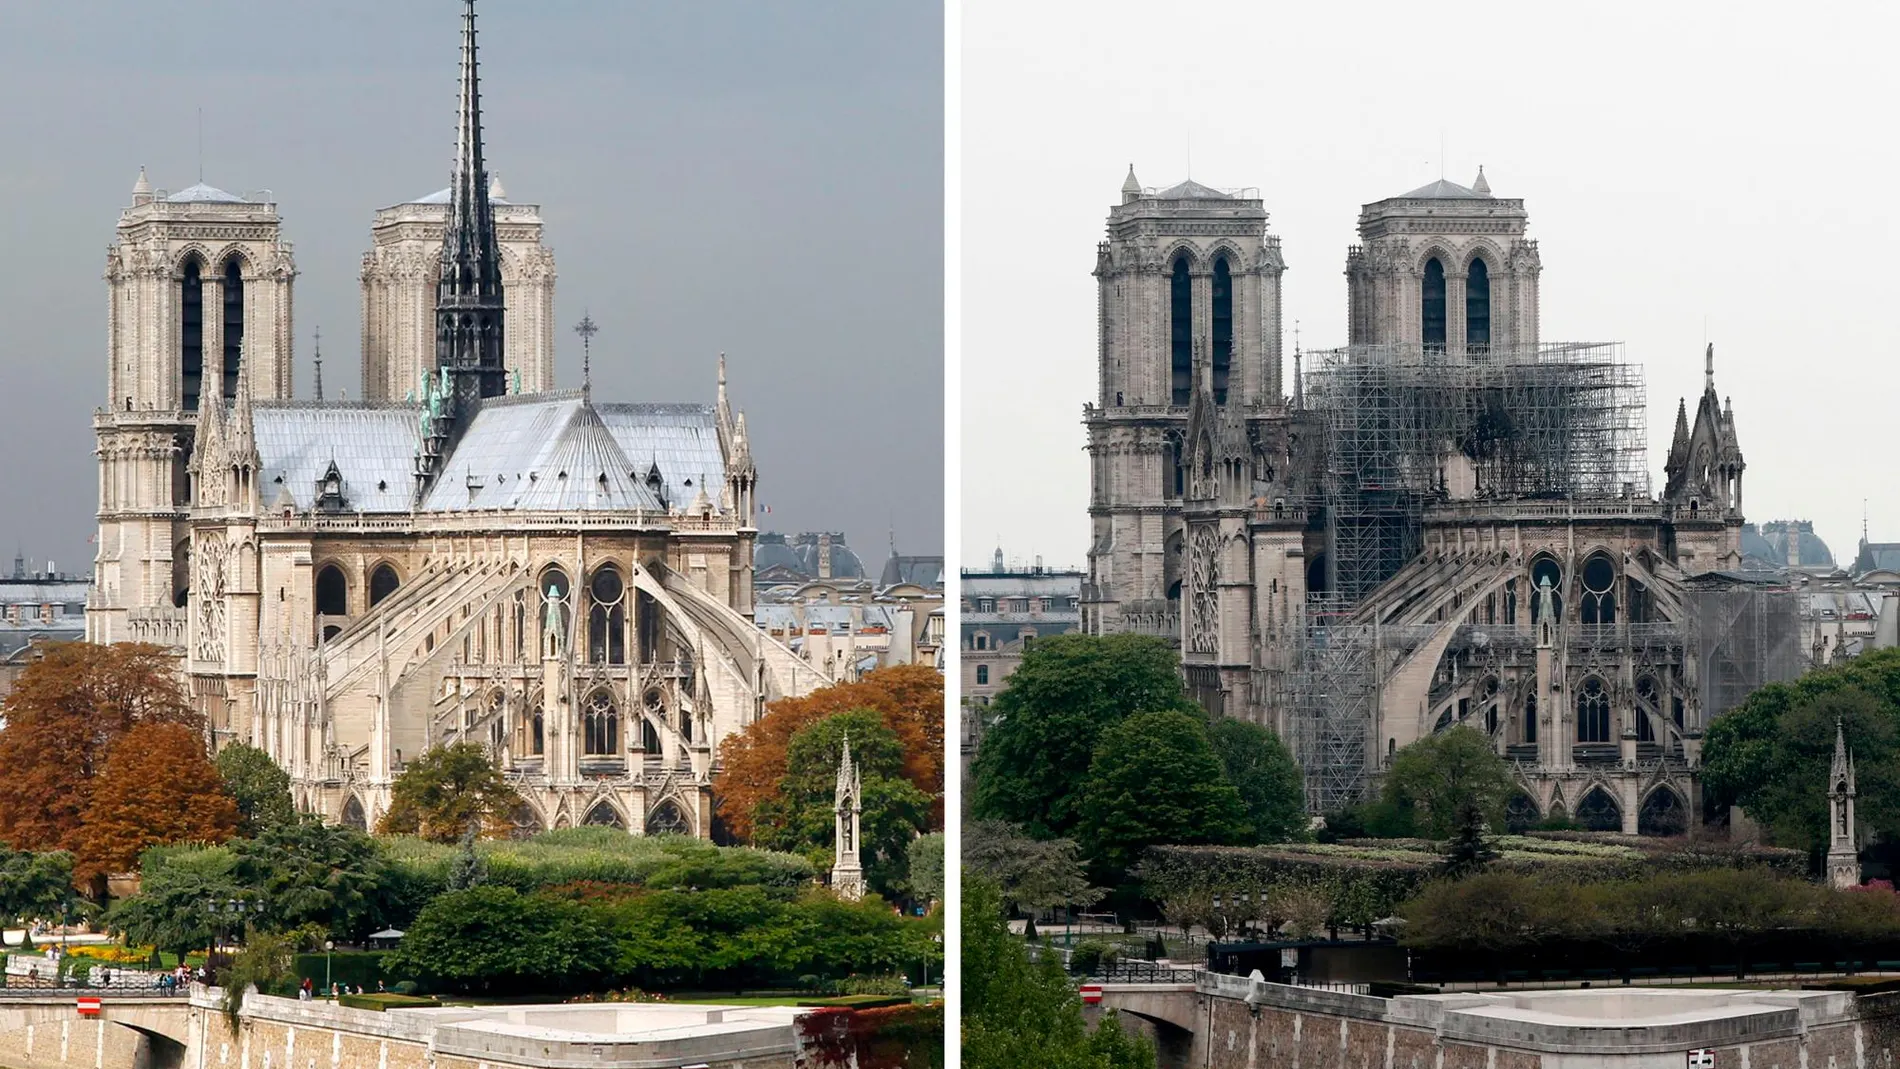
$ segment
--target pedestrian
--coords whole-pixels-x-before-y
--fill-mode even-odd
[[[386,988],[383,980],[379,978],[377,988],[378,993],[386,993]]]
[[[313,982],[310,977],[304,977],[299,988],[299,996],[301,1001],[310,1001],[313,997],[314,987]]]

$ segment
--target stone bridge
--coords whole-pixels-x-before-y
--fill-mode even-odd
[[[11,992],[0,995],[0,1064],[12,1069],[64,1069],[70,1067],[132,1066],[136,1069],[183,1069],[193,1030],[191,1000],[184,996],[116,995],[110,991],[62,990],[30,994]],[[97,1016],[80,1016],[76,998],[98,995],[101,1009]]]
[[[1861,996],[1845,991],[1790,991],[1615,987],[1588,989],[1424,993],[1387,997],[1205,973],[1194,983],[1103,983],[1103,998],[1089,1016],[1116,1009],[1124,1026],[1154,1037],[1162,1069],[1597,1069],[1682,1069],[1693,1050],[1716,1069],[1888,1069],[1900,1048],[1900,996]]]

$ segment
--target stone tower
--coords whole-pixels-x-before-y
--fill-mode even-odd
[[[1528,218],[1522,199],[1495,198],[1481,169],[1471,188],[1444,180],[1364,206],[1358,222],[1360,242],[1348,251],[1349,341],[1354,345],[1424,346],[1456,355],[1481,354],[1487,348],[1534,349],[1538,342],[1538,284],[1541,267],[1536,241],[1525,237]]]
[[[420,379],[436,366],[435,301],[451,191],[444,189],[419,199],[379,210],[372,224],[372,248],[363,258],[361,273],[364,398],[371,400],[400,400],[417,390]],[[544,225],[537,205],[508,202],[498,178],[490,178],[490,202],[494,213],[504,299],[503,358],[511,393],[518,381],[521,392],[534,393],[554,389],[554,290],[556,275],[553,252],[542,244]]]
[[[87,638],[97,642],[141,640],[182,648],[185,598],[190,574],[189,547],[190,469],[200,409],[208,398],[237,399],[242,382],[256,400],[290,399],[292,391],[292,284],[296,274],[291,245],[283,240],[280,215],[268,194],[237,195],[200,182],[175,193],[154,191],[142,169],[107,256],[108,324],[107,404],[94,414],[100,475],[94,582],[88,605]]]
[[[1837,739],[1830,774],[1829,805],[1830,846],[1827,856],[1828,879],[1833,888],[1842,889],[1858,886],[1862,880],[1857,847],[1855,801],[1856,794],[1854,765],[1844,740],[1844,727],[1837,720]]]
[[[1674,548],[1680,567],[1691,573],[1740,568],[1743,523],[1742,479],[1746,466],[1731,405],[1718,395],[1714,382],[1714,355],[1712,342],[1705,351],[1705,390],[1699,401],[1693,425],[1688,420],[1686,401],[1680,402],[1670,451],[1665,464],[1666,483],[1662,502],[1672,524]]]
[[[862,799],[861,776],[852,759],[847,735],[844,740],[834,796],[835,836],[835,861],[831,876],[831,888],[842,898],[852,901],[860,900],[865,892],[864,876],[860,860]]]
[[[1131,169],[1097,252],[1100,394],[1085,413],[1092,470],[1090,574],[1083,600],[1083,629],[1095,634],[1129,630],[1179,637],[1186,530],[1181,508],[1188,486],[1189,410],[1195,395],[1196,354],[1205,358],[1210,411],[1221,419],[1246,420],[1284,410],[1281,365],[1281,278],[1285,269],[1278,238],[1267,232],[1267,214],[1254,191],[1220,191],[1190,180],[1157,192],[1142,189]]]

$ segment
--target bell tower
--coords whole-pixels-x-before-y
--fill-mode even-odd
[[[1268,215],[1256,190],[1218,190],[1189,179],[1159,191],[1143,189],[1131,168],[1107,221],[1107,239],[1097,247],[1099,392],[1085,412],[1092,474],[1090,564],[1083,599],[1083,631],[1100,634],[1131,629],[1177,637],[1185,566],[1183,504],[1188,488],[1189,411],[1196,391],[1196,359],[1205,360],[1210,425],[1284,412],[1281,364],[1281,280],[1285,267],[1278,238],[1267,231]]]
[[[107,400],[94,416],[100,482],[94,582],[88,601],[87,638],[94,642],[149,641],[178,648],[184,645],[183,612],[189,581],[190,466],[201,405],[238,396],[242,380],[257,401],[288,399],[292,391],[292,285],[296,274],[291,245],[282,238],[282,221],[268,193],[236,194],[200,182],[175,193],[153,189],[142,168],[107,254],[108,324]]]

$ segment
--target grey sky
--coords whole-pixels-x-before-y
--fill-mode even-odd
[[[939,552],[942,544],[942,15],[938,4],[871,0],[628,2],[617,0],[481,0],[481,32],[487,159],[514,201],[540,203],[557,260],[558,380],[579,385],[579,341],[568,328],[587,308],[602,329],[593,346],[596,396],[618,400],[712,400],[717,352],[727,352],[732,400],[747,411],[771,530],[843,529],[871,564],[881,559],[890,523],[904,552]],[[102,0],[55,4],[0,0],[0,141],[9,148],[0,170],[0,326],[0,457],[0,546],[77,571],[89,567],[96,481],[89,413],[104,401],[104,251],[141,164],[157,188],[179,190],[198,179],[197,108],[203,107],[203,179],[231,191],[273,190],[296,254],[297,392],[309,396],[311,328],[322,327],[326,394],[359,396],[359,268],[374,210],[445,187],[452,156],[460,4],[454,0],[193,0],[185,5]]]
[[[1214,186],[1257,186],[1284,245],[1288,365],[1296,317],[1307,348],[1339,346],[1345,333],[1345,255],[1360,206],[1440,178],[1467,185],[1482,163],[1496,196],[1524,198],[1542,257],[1542,337],[1546,340],[1618,340],[1647,373],[1653,482],[1658,486],[1679,395],[1700,395],[1704,338],[1716,343],[1716,388],[1731,397],[1747,463],[1744,503],[1749,519],[1811,518],[1840,561],[1852,558],[1866,500],[1873,538],[1900,541],[1900,499],[1891,492],[1892,399],[1900,394],[1900,355],[1889,313],[1900,271],[1883,253],[1896,233],[1891,186],[1900,168],[1900,146],[1872,120],[1893,100],[1890,47],[1900,15],[1893,6],[1861,3],[1800,10],[1782,4],[1620,3],[1573,6],[1471,3],[1445,9],[1408,3],[1202,3],[1180,19],[1154,3],[1102,2],[1084,16],[1070,4],[966,0],[963,10],[963,550],[986,557],[1000,534],[1009,555],[1080,565],[1086,552],[1088,476],[1079,408],[1095,393],[1095,248],[1130,161],[1144,185],[1161,186],[1191,176]]]

